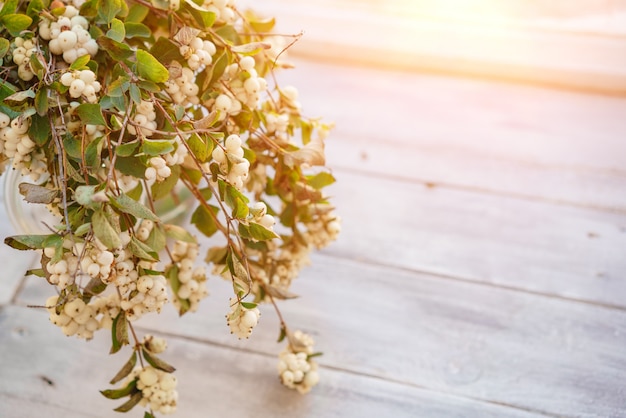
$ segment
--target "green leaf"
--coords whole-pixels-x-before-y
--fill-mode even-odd
[[[141,93],[140,88],[134,83],[129,86],[129,90],[130,96],[134,103],[136,104],[140,104],[142,99],[141,97]]]
[[[92,198],[96,191],[97,186],[93,185],[82,185],[77,187],[74,193],[74,198],[79,205],[88,207],[94,204]]]
[[[133,4],[130,8],[127,16],[125,22],[127,23],[142,22],[149,13],[149,8],[144,5],[138,4]]]
[[[26,271],[25,276],[33,275],[34,276],[43,278],[46,277],[46,274],[43,269],[39,268],[40,269],[30,269]]]
[[[127,21],[124,23],[125,27],[126,37],[129,38],[149,38],[152,34],[152,33],[149,27],[141,23],[136,23]]]
[[[114,411],[119,412],[127,412],[129,411],[140,402],[143,398],[142,392],[140,391],[135,393],[131,396],[129,400],[120,406],[114,409]]]
[[[37,91],[34,104],[37,114],[42,117],[47,115],[49,103],[48,100],[48,88],[42,87]]]
[[[105,120],[102,114],[100,106],[96,103],[82,103],[75,109],[79,117],[84,124],[99,125],[107,126]]]
[[[10,45],[10,43],[7,39],[3,38],[0,38],[0,58],[4,57],[7,53],[9,49]]]
[[[126,36],[125,26],[123,22],[118,19],[113,18],[110,23],[110,28],[106,34],[107,37],[114,40],[118,42],[122,42]]]
[[[145,243],[152,249],[157,253],[166,247],[166,237],[164,232],[160,224],[156,224],[150,233]]]
[[[116,147],[115,151],[118,156],[127,157],[133,155],[135,150],[136,150],[139,145],[139,141],[136,140],[131,142],[122,144]]]
[[[159,261],[158,255],[151,247],[137,239],[137,238],[133,236],[129,244],[129,248],[134,255],[142,259],[154,262]]]
[[[185,0],[185,7],[187,10],[194,18],[201,28],[208,28],[212,27],[217,17],[215,13],[208,10],[202,7],[197,4],[192,0]]]
[[[6,237],[4,241],[5,244],[15,249],[20,250],[28,250],[41,249],[45,248],[44,244],[51,235],[16,235],[14,236]]]
[[[281,326],[280,331],[280,333],[277,341],[278,343],[282,342],[285,338],[287,334],[284,326]]]
[[[255,303],[247,302],[243,302],[243,301],[239,303],[245,308],[248,309],[253,309],[257,307],[257,304]]]
[[[26,10],[27,15],[34,19],[34,20],[38,20],[40,12],[46,7],[47,7],[47,2],[45,3],[41,0],[32,0],[28,2],[27,12]]]
[[[249,226],[249,230],[250,234],[255,240],[262,241],[274,239],[280,237],[276,233],[272,231],[257,223],[251,222]]]
[[[107,24],[111,23],[115,16],[123,10],[122,0],[97,0],[96,7],[98,12],[98,16]]]
[[[228,254],[228,247],[211,247],[207,252],[206,256],[204,259],[207,263],[220,264],[224,264],[226,261],[226,257]]]
[[[24,198],[27,202],[31,203],[48,204],[53,202],[58,195],[58,190],[52,189],[34,184],[28,183],[20,183],[18,187],[19,188],[19,192]]]
[[[11,35],[18,36],[22,31],[27,29],[33,22],[32,18],[26,15],[22,14],[6,14],[0,18],[0,24],[2,22]]]
[[[99,392],[108,399],[119,399],[127,396],[132,393],[136,392],[137,379],[132,379],[127,386],[121,389],[111,390],[112,389],[101,391]],[[140,391],[138,393],[142,394]]]
[[[330,173],[326,172],[321,172],[313,176],[307,176],[307,184],[312,187],[318,190],[330,185],[334,183],[337,180]]]
[[[1,9],[0,10],[0,17],[4,16],[8,14],[12,14],[16,12],[18,6],[19,0],[7,0],[3,5]]]
[[[91,58],[89,54],[88,54],[78,57],[70,66],[70,70],[74,70],[74,71],[86,69],[89,62]]]
[[[122,243],[119,234],[120,234],[119,225],[116,226],[112,221],[109,215],[104,212],[101,208],[100,210],[95,211],[92,217],[92,223],[94,234],[108,249],[115,249],[120,247]]]
[[[232,217],[238,219],[244,219],[248,216],[249,212],[249,208],[247,205],[249,199],[235,188],[229,184],[226,184],[225,189],[225,201],[228,206],[232,209]]]
[[[194,133],[190,137],[187,142],[194,156],[201,162],[205,162],[209,160],[214,146],[213,141],[205,136],[200,136]]]
[[[246,15],[248,21],[255,31],[261,33],[267,33],[271,32],[275,25],[275,19],[274,17],[263,19],[259,17],[253,15],[247,10]]]
[[[153,56],[157,57],[161,63],[168,64],[173,61],[183,61],[184,59],[179,51],[179,47],[175,44],[169,39],[164,37],[160,37],[155,43],[152,47],[150,51]]]
[[[11,105],[14,104],[21,104],[19,103],[26,101],[24,100],[35,98],[36,94],[34,90],[30,89],[26,90],[20,91],[18,91],[5,98],[4,101]]]
[[[111,334],[112,332],[112,347],[109,354],[113,354],[119,351],[124,344],[128,343],[127,322],[126,316],[124,311],[122,309],[114,319],[112,323]]]
[[[152,220],[152,221],[159,222],[159,218],[147,207],[141,203],[127,196],[127,195],[123,193],[113,199],[112,200],[112,204],[121,211],[132,215],[136,217],[136,218]]]
[[[101,279],[96,277],[91,279],[83,289],[84,295],[88,296],[92,296],[97,295],[101,293],[106,290],[107,284],[103,283]]]
[[[167,69],[153,56],[148,52],[140,49],[136,51],[137,61],[137,71],[140,77],[156,83],[163,83],[167,81],[169,77],[169,73]]]
[[[36,114],[31,117],[31,124],[29,128],[29,136],[38,146],[42,146],[46,144],[50,138],[51,127],[50,126],[50,122],[46,115],[42,116]]]
[[[123,43],[119,42],[107,37],[102,36],[102,37],[97,38],[97,42],[101,48],[107,52],[115,61],[124,61],[133,56],[133,52],[131,48],[127,45]]]
[[[175,240],[182,241],[190,243],[196,243],[197,241],[194,236],[181,226],[170,224],[163,225],[166,236]]]
[[[152,197],[154,201],[161,199],[166,196],[170,194],[178,182],[180,175],[180,166],[176,165],[171,167],[171,175],[164,180],[160,182],[155,182],[151,187],[151,191]],[[162,209],[160,213],[164,213]]]
[[[145,174],[146,167],[144,162],[140,158],[136,157],[118,157],[116,160],[115,166],[121,173],[135,177],[139,178],[143,178]]]
[[[210,205],[210,211],[203,205],[199,205],[192,215],[191,219],[191,223],[195,225],[199,231],[208,237],[212,236],[218,229],[216,222],[216,217],[219,209],[217,207]]]
[[[144,416],[144,418],[155,418],[154,415],[147,411],[145,411]]]
[[[114,384],[120,381],[130,374],[135,366],[137,361],[137,355],[136,351],[134,351],[129,359],[118,372],[109,383]]]
[[[146,349],[142,347],[142,354],[144,359],[153,367],[166,372],[171,373],[177,370],[172,366],[157,357],[153,354],[150,354]]]
[[[173,141],[169,140],[147,140],[147,139],[142,142],[141,151],[149,156],[156,156],[165,154],[170,152],[174,150],[174,145]]]
[[[174,296],[177,300],[179,305],[179,315],[181,316],[188,312],[190,308],[190,301],[187,299],[183,299],[178,296],[178,291],[181,285],[178,275],[179,273],[179,268],[175,265],[177,264],[173,264],[165,270],[165,275],[170,285],[172,292]]]

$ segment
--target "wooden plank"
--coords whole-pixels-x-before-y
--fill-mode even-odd
[[[332,193],[344,221],[342,233],[337,243],[328,250],[329,254],[456,277],[491,284],[603,304],[625,307],[626,282],[623,278],[626,262],[622,249],[626,247],[626,216],[591,210],[441,188],[430,188],[408,182],[402,183],[385,179],[343,172],[337,174],[339,180]]]
[[[301,56],[332,62],[400,69],[412,71],[425,71],[536,83],[567,88],[626,94],[626,39],[618,36],[588,36],[556,30],[539,30],[533,27],[511,24],[489,24],[419,18],[407,16],[392,16],[329,1],[320,4],[303,1],[291,1],[288,8],[279,0],[264,0],[262,7],[250,0],[241,2],[278,18],[278,33],[298,33],[303,31],[305,35],[294,52]]]
[[[415,179],[421,181],[469,188],[613,210],[626,210],[626,142],[626,100],[503,84],[329,65],[296,60],[297,69],[278,74],[282,82],[299,86],[305,114],[322,115],[337,124],[326,143],[330,166]]]
[[[180,398],[177,416],[186,417],[229,416],[246,417],[256,416],[271,417],[334,417],[357,416],[367,417],[396,416],[464,417],[468,414],[476,416],[533,418],[538,415],[498,405],[489,404],[433,392],[369,377],[325,369],[321,371],[325,381],[307,397],[281,387],[275,374],[275,358],[263,355],[218,347],[177,338],[170,338],[167,354],[163,356],[178,366],[179,390]],[[4,325],[0,330],[0,355],[3,360],[0,384],[0,416],[8,418],[25,416],[22,412],[31,411],[26,416],[44,415],[51,418],[67,418],[91,416],[113,416],[112,408],[122,402],[108,401],[98,393],[123,361],[121,356],[107,356],[109,342],[104,338],[97,338],[89,343],[66,338],[46,320],[45,315],[30,309],[11,307],[0,311],[0,320]],[[140,416],[139,411],[132,411],[128,416]]]
[[[626,404],[623,382],[626,377],[626,312],[570,301],[445,279],[320,255],[314,258],[312,267],[305,270],[292,289],[302,298],[280,303],[283,315],[292,329],[302,329],[314,336],[317,349],[326,353],[318,360],[323,366],[355,374],[372,376],[435,391],[558,416],[621,416]],[[229,334],[224,318],[231,284],[219,279],[210,280],[211,297],[202,303],[199,313],[178,319],[172,309],[167,309],[162,315],[145,317],[141,323],[142,329],[248,350],[275,356],[283,345],[275,342],[278,331],[278,321],[270,306],[262,305],[261,321],[249,340],[239,341]],[[23,303],[36,303],[48,295],[31,278],[21,298]]]

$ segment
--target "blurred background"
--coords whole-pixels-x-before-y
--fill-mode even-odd
[[[343,224],[339,240],[313,257],[313,267],[304,270],[292,289],[302,297],[280,305],[288,324],[315,336],[323,382],[305,397],[283,390],[275,376],[277,320],[269,306],[262,306],[262,320],[249,341],[238,341],[229,335],[223,317],[230,284],[217,278],[209,280],[210,295],[197,314],[178,319],[172,309],[141,322],[139,330],[167,336],[180,383],[179,416],[190,417],[498,417],[626,417],[626,407],[626,127],[626,0],[244,0],[237,3],[277,19],[278,33],[303,35],[287,52],[296,69],[277,73],[279,83],[298,87],[304,114],[337,124],[326,142],[327,161],[338,181],[329,189]],[[109,416],[111,404],[97,393],[122,361],[117,357],[102,358],[110,342],[106,334],[87,344],[65,338],[47,322],[46,313],[25,306],[41,304],[51,291],[41,279],[10,274],[0,282],[0,358],[4,359],[0,383],[0,416],[35,416],[44,411],[51,417]],[[13,259],[15,251],[4,247],[1,259],[26,266],[28,260]],[[78,371],[91,373],[89,382],[76,378]],[[45,356],[34,347],[46,346]]]

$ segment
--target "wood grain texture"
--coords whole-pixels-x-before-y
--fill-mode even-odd
[[[281,303],[281,309],[291,327],[304,329],[316,338],[316,348],[326,354],[318,360],[323,366],[357,376],[374,376],[383,380],[495,404],[506,405],[549,415],[579,417],[626,415],[626,395],[623,384],[626,374],[626,312],[514,291],[450,280],[320,255],[295,284],[294,289],[303,298]],[[142,329],[158,334],[181,336],[197,341],[275,356],[283,347],[274,341],[278,333],[278,322],[270,306],[262,306],[261,321],[249,340],[239,341],[229,333],[224,318],[230,284],[221,280],[211,280],[211,295],[203,304],[199,312],[179,320],[170,308],[161,317],[147,316],[140,323]],[[33,303],[46,297],[45,287],[31,279],[23,294],[24,302]],[[186,365],[180,365],[181,375],[187,376]],[[220,361],[230,362],[222,356]]]
[[[349,416],[370,417],[392,416],[403,417],[428,416],[464,417],[468,414],[489,417],[502,417],[531,418],[539,415],[498,405],[487,404],[459,397],[424,390],[365,376],[323,369],[325,384],[307,397],[281,387],[275,373],[276,358],[263,355],[204,344],[171,337],[166,358],[178,366],[180,401],[177,416],[188,417],[345,417]],[[48,418],[65,418],[118,416],[111,410],[117,402],[106,400],[96,390],[106,388],[106,382],[123,362],[122,356],[102,356],[108,349],[108,341],[101,335],[89,343],[80,342],[63,336],[57,329],[50,327],[44,314],[27,308],[9,307],[0,311],[0,342],[0,356],[3,360],[0,387],[0,417],[11,418],[42,415],[43,410]],[[128,416],[140,416],[139,411],[132,411]],[[40,347],[47,347],[44,354]]]
[[[329,163],[333,166],[381,175],[388,175],[487,191],[616,210],[626,210],[626,116],[626,99],[550,90],[490,82],[332,65],[295,60],[297,69],[279,74],[283,82],[298,85],[306,114],[325,115],[337,124],[327,143]]]
[[[366,6],[360,8],[331,1],[321,4],[304,1],[291,1],[288,8],[279,0],[265,0],[261,6],[251,0],[242,3],[277,17],[279,32],[295,34],[303,31],[304,35],[296,50],[298,54],[315,60],[418,71],[428,71],[458,75],[485,77],[621,94],[626,94],[626,57],[624,53],[626,42],[622,36],[587,36],[556,30],[544,30],[501,22],[497,24],[474,23],[458,20],[426,19],[422,16],[391,16]]]

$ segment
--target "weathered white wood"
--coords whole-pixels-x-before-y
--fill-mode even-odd
[[[328,159],[331,166],[415,179],[422,181],[611,209],[626,210],[626,141],[626,99],[607,97],[464,79],[455,79],[426,75],[337,66],[296,60],[297,69],[280,73],[280,81],[299,86],[305,114],[325,117],[337,124],[327,142]]]
[[[267,356],[209,345],[171,337],[167,353],[162,356],[178,366],[179,390],[179,407],[176,417],[344,417],[348,416],[371,417],[391,416],[404,417],[426,416],[433,417],[464,417],[468,415],[490,417],[506,416],[532,418],[538,415],[506,407],[420,389],[365,376],[323,369],[324,383],[307,397],[281,387],[275,374],[275,359]],[[107,357],[108,343],[104,337],[87,343],[64,337],[58,330],[48,324],[44,314],[24,308],[11,307],[0,311],[0,320],[4,324],[0,331],[0,357],[2,361],[2,378],[0,382],[0,416],[7,418],[44,415],[51,418],[98,417],[117,415],[111,409],[123,402],[107,400],[98,393],[98,389],[107,388],[107,382],[125,360],[123,354]],[[127,416],[143,416],[139,407]]]
[[[456,20],[448,21],[402,16],[392,16],[351,5],[344,6],[336,2],[313,3],[303,0],[289,2],[289,6],[278,0],[265,0],[261,5],[251,0],[241,2],[278,18],[278,30],[282,33],[305,33],[294,53],[318,60],[372,66],[496,78],[626,94],[626,40],[622,37],[587,36],[559,31],[544,31],[518,25],[494,24],[474,24]]]
[[[431,390],[562,416],[619,416],[626,411],[626,396],[623,391],[623,382],[626,377],[626,312],[597,306],[430,276],[324,256],[316,256],[312,268],[306,269],[292,289],[303,298],[279,303],[283,314],[292,329],[302,329],[314,336],[317,349],[326,353],[318,361],[324,366],[425,388]],[[239,341],[229,333],[225,322],[230,284],[220,279],[214,279],[210,281],[211,296],[204,301],[199,312],[178,319],[171,308],[159,316],[146,316],[141,323],[142,330],[175,335],[275,356],[283,347],[274,341],[278,333],[278,321],[270,306],[261,305],[261,321],[249,340]],[[48,294],[31,278],[22,296],[23,303],[38,303]],[[224,358],[225,367],[235,367]],[[186,365],[179,368],[186,375]]]
[[[626,246],[626,216],[552,204],[443,188],[429,188],[422,185],[342,172],[332,194],[344,220],[342,232],[338,242],[328,250],[329,254],[457,277],[464,279],[606,304],[625,307],[626,282],[623,277],[626,261],[623,250]]]

